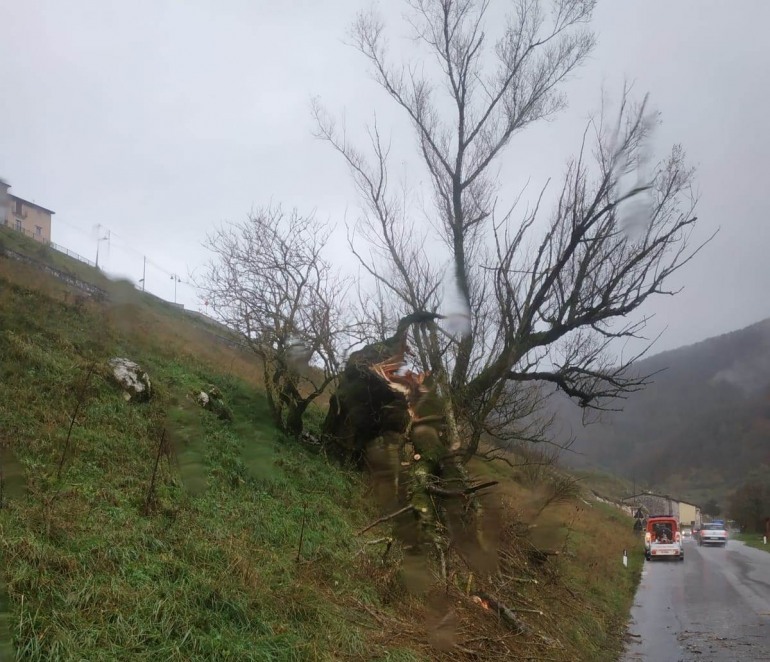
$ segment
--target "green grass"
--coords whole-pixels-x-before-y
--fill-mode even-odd
[[[730,532],[730,540],[738,540],[743,542],[748,546],[768,552],[770,552],[770,544],[763,544],[763,535],[756,533],[746,533]]]
[[[217,343],[211,334],[222,330],[155,299],[141,296],[124,283],[106,283],[112,302],[101,306],[76,298],[64,286],[19,263],[0,259],[0,449],[4,480],[0,525],[0,660],[10,659],[9,638],[19,660],[378,660],[385,662],[478,659],[456,650],[433,650],[426,644],[431,602],[407,596],[398,578],[400,553],[396,545],[387,564],[380,563],[381,545],[360,553],[363,541],[355,532],[379,516],[362,474],[346,470],[275,432],[260,387],[261,370],[252,357]],[[544,617],[522,616],[538,631],[562,643],[546,653],[548,658],[608,660],[617,655],[642,562],[627,516],[605,505],[574,500],[546,509],[529,535],[546,534],[541,545],[560,548],[565,553],[542,567],[529,566],[526,538],[513,536],[500,547],[510,577],[538,577],[537,585],[491,578],[486,587],[508,604],[541,609]],[[517,637],[466,597],[467,569],[456,563],[452,583],[453,604],[463,638],[526,658],[543,654],[542,641]],[[499,527],[524,525],[541,495],[505,464],[472,464],[475,475],[498,479]],[[111,379],[107,360],[122,355],[141,363],[153,380],[155,395],[148,404],[128,403]],[[190,396],[211,384],[217,385],[234,417],[229,423],[198,407]],[[63,465],[61,479],[57,478],[70,420],[92,365]],[[169,450],[160,454],[154,492],[148,492],[162,436]],[[21,236],[13,249],[33,253],[40,247]],[[79,275],[96,283],[101,277],[85,268]],[[622,548],[629,549],[630,568],[621,567]],[[387,524],[369,533],[372,539],[389,533]],[[324,412],[313,410],[310,423],[318,423]]]
[[[583,596],[585,602],[579,607],[574,607],[570,618],[575,620],[565,634],[574,650],[580,651],[581,659],[610,662],[617,659],[621,649],[628,617],[644,563],[643,547],[639,536],[633,532],[633,520],[621,511],[602,503],[594,502],[591,508],[579,511],[578,520],[572,524],[569,547],[575,555],[573,562],[563,564],[562,580],[571,593]],[[628,567],[623,566],[622,561],[624,549],[628,557]]]
[[[633,483],[625,479],[603,472],[596,470],[585,470],[572,472],[576,477],[580,479],[581,485],[586,489],[595,491],[599,495],[605,498],[619,500],[627,497],[631,495],[633,491]]]
[[[11,495],[1,512],[3,568],[9,621],[19,659],[175,659],[334,660],[369,656],[368,630],[351,621],[350,601],[376,602],[376,587],[347,570],[357,549],[354,531],[367,520],[360,476],[338,469],[277,435],[268,422],[263,396],[241,380],[217,372],[191,358],[149,348],[146,340],[114,332],[99,310],[77,310],[40,294],[3,282],[0,303],[0,433],[8,466],[11,458],[26,476],[26,493]],[[127,403],[109,377],[106,361],[113,355],[126,355],[141,363],[151,375],[157,392],[150,404]],[[216,383],[235,416],[231,424],[194,405],[187,393]],[[60,480],[56,478],[71,413],[90,364],[97,366],[86,390]],[[161,459],[155,497],[146,515],[148,487],[163,428],[175,452]],[[406,650],[399,654],[381,649],[381,659],[417,659]]]
[[[18,253],[24,254],[35,260],[44,263],[101,287],[109,284],[109,280],[96,270],[88,265],[78,260],[51,248],[45,244],[36,241],[6,226],[0,226],[0,242],[5,247]]]

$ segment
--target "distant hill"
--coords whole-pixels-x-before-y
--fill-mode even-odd
[[[638,369],[643,374],[657,373],[648,387],[621,404],[625,411],[603,415],[603,422],[583,427],[580,423],[578,409],[563,402],[558,404],[559,415],[577,437],[573,447],[579,454],[566,458],[568,464],[597,466],[636,481],[641,485],[667,490],[672,494],[697,500],[723,496],[748,476],[767,472],[770,467],[770,323],[769,319],[746,328],[653,356],[639,362]]]

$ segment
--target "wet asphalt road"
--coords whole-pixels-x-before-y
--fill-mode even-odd
[[[739,541],[730,541],[726,548],[700,546],[688,540],[685,544],[685,560],[681,562],[672,560],[646,562],[632,610],[628,641],[622,662],[665,662],[770,660],[770,553],[747,547]]]

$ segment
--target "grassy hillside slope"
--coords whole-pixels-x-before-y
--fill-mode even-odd
[[[0,509],[0,659],[49,660],[340,660],[615,659],[642,561],[628,519],[618,512],[568,494],[542,509],[554,488],[501,465],[478,464],[473,470],[502,482],[485,504],[494,513],[501,574],[480,580],[457,562],[439,593],[454,609],[450,640],[435,636],[447,624],[435,623],[436,594],[415,597],[403,588],[398,545],[383,562],[383,546],[364,544],[389,533],[387,524],[358,537],[357,532],[380,515],[363,477],[279,436],[270,425],[253,357],[215,339],[207,324],[157,300],[139,297],[126,285],[98,282],[110,290],[110,303],[95,303],[30,266],[0,257],[0,459],[4,476]],[[121,355],[141,363],[153,381],[156,395],[147,403],[127,402],[110,376],[107,359]],[[479,585],[516,610],[533,631],[523,636],[467,597],[469,588]],[[189,394],[215,384],[234,415],[230,422],[196,406]],[[17,246],[46,261],[46,250],[23,242]],[[629,570],[620,564],[622,549],[632,552]],[[539,548],[559,552],[542,559]],[[68,428],[77,409],[68,446]],[[155,489],[149,488],[157,463]]]
[[[584,461],[620,474],[647,487],[701,503],[712,497],[722,501],[727,492],[749,479],[765,476],[770,465],[770,319],[746,328],[644,359],[635,367],[640,374],[654,374],[653,383],[624,402],[622,412],[604,415],[604,422],[583,428],[577,419],[574,406],[565,403],[558,411],[577,436],[573,449],[583,454]]]

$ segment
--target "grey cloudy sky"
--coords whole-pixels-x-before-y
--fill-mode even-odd
[[[355,216],[357,202],[341,159],[311,135],[310,99],[317,94],[332,112],[345,112],[349,126],[359,126],[376,112],[381,129],[397,137],[409,129],[400,114],[366,77],[366,65],[353,49],[343,43],[347,27],[365,2],[350,0],[131,0],[0,0],[0,174],[14,186],[11,192],[55,209],[53,240],[93,259],[96,248],[94,226],[99,223],[112,233],[109,255],[102,258],[110,272],[140,279],[144,254],[152,261],[147,274],[148,289],[168,298],[174,297],[170,273],[186,274],[207,259],[201,244],[207,231],[224,220],[241,220],[252,207],[273,201],[316,213],[335,222]],[[700,238],[721,226],[721,232],[696,261],[679,273],[676,284],[686,287],[679,297],[652,302],[653,332],[668,328],[657,349],[669,348],[737,328],[770,316],[770,285],[768,174],[770,98],[770,3],[766,0],[603,0],[594,18],[600,43],[588,63],[566,87],[571,105],[557,121],[537,126],[513,142],[501,166],[505,190],[517,190],[530,176],[535,185],[563,172],[565,158],[577,148],[588,115],[598,109],[602,86],[611,99],[629,79],[640,96],[649,90],[653,105],[664,114],[655,144],[682,143],[698,169]],[[389,0],[379,5],[392,27],[392,46],[408,49],[400,2]],[[193,288],[180,284],[179,299],[197,309]],[[403,168],[419,180],[420,162],[405,157]]]

